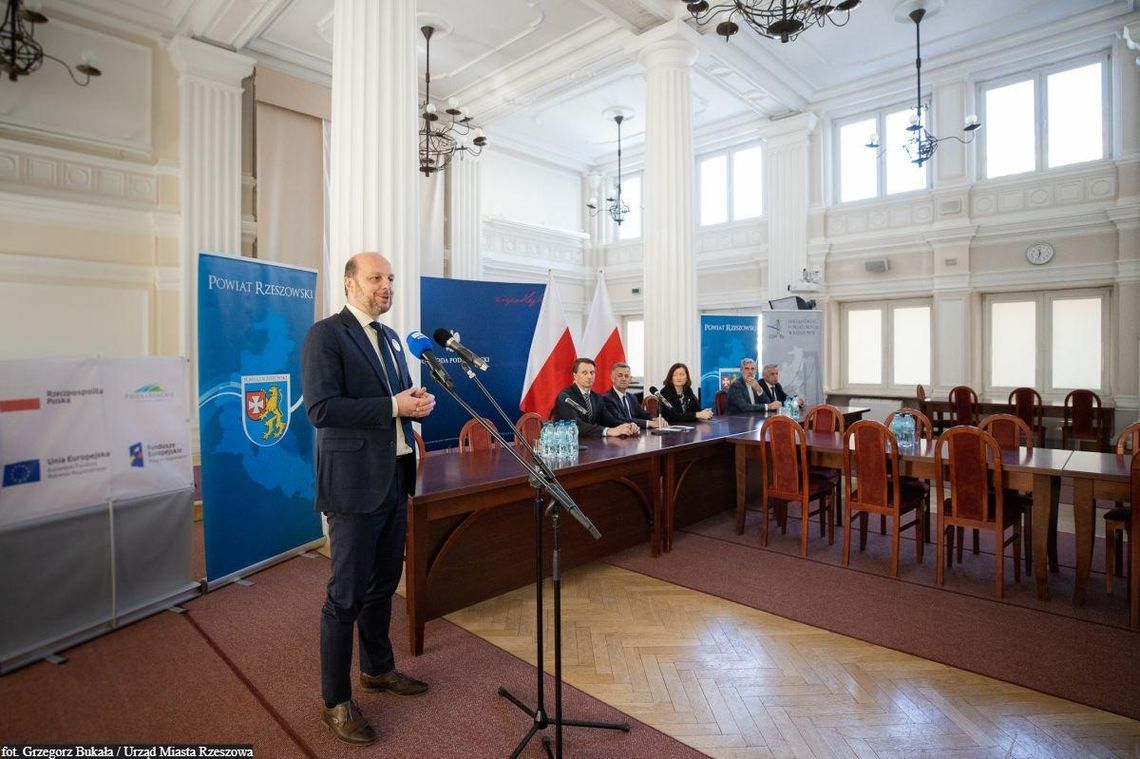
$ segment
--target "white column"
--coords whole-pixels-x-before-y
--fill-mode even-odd
[[[179,74],[181,254],[184,274],[183,327],[180,331],[180,352],[191,360],[191,396],[196,407],[197,349],[196,303],[197,299],[197,255],[202,251],[237,256],[241,255],[242,113],[242,80],[253,72],[254,59],[185,37],[176,37],[169,43],[168,50],[172,63]]]
[[[699,373],[699,349],[696,271],[694,249],[694,156],[692,134],[692,66],[698,56],[697,33],[675,19],[640,36],[633,46],[646,72],[646,141],[643,189],[644,208],[643,241],[645,324],[645,370],[647,383],[660,383],[669,365],[677,361],[686,362],[694,376]]]
[[[933,279],[933,343],[935,351],[932,357],[932,387],[927,390],[936,397],[944,397],[950,388],[962,384],[977,388],[984,386],[982,371],[983,363],[980,324],[975,324],[972,315],[980,310],[979,297],[970,287],[970,249],[977,227],[970,226],[940,231],[931,231],[923,236],[931,247]]]
[[[482,280],[481,239],[480,165],[478,161],[461,157],[452,161],[448,169],[450,177],[449,218],[451,249],[451,277],[457,279]]]
[[[391,261],[396,280],[393,309],[383,319],[401,335],[420,328],[419,299],[419,201],[417,145],[418,120],[416,42],[417,34],[415,0],[336,0],[333,51],[330,187],[329,311],[339,310],[344,301],[342,275],[345,261],[359,251],[379,251]],[[408,362],[414,374],[418,376],[418,364]]]
[[[809,148],[810,138],[819,120],[812,114],[804,114],[781,122],[781,131],[768,135],[766,142],[765,201],[769,229],[767,282],[769,300],[788,296],[787,286],[800,280],[803,269],[807,266],[809,193],[811,164]]]

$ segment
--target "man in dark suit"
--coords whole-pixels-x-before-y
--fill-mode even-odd
[[[321,615],[321,683],[324,708],[321,719],[339,740],[365,746],[377,737],[351,697],[350,674],[354,628],[360,630],[360,684],[366,689],[412,695],[424,692],[428,685],[396,671],[389,631],[392,595],[401,575],[405,537],[407,497],[414,492],[416,479],[415,442],[410,420],[424,418],[432,411],[436,399],[423,388],[413,386],[397,334],[376,320],[391,308],[394,278],[389,261],[377,253],[359,253],[348,260],[343,276],[348,306],[339,313],[313,324],[305,338],[302,354],[302,381],[307,414],[318,434],[316,509],[327,516],[332,571]]]
[[[763,398],[763,392],[760,384],[756,378],[756,362],[750,358],[745,358],[740,362],[741,376],[732,382],[727,389],[727,410],[729,414],[752,413],[765,413],[768,407]]]
[[[778,410],[788,397],[779,382],[779,367],[775,364],[768,364],[763,367],[763,380],[761,384],[761,400],[769,410]],[[804,398],[800,397],[796,399],[800,406],[804,406]]]
[[[632,379],[631,369],[627,363],[620,362],[612,365],[611,370],[612,387],[603,397],[603,402],[613,417],[623,423],[633,423],[641,429],[662,427],[666,424],[663,418],[654,418],[643,408],[641,404],[628,389]]]
[[[641,429],[632,422],[623,422],[613,416],[607,408],[601,395],[591,389],[596,378],[596,366],[593,360],[586,358],[576,358],[572,368],[574,383],[560,392],[556,399],[551,415],[554,420],[570,420],[576,422],[581,436],[592,436],[596,437],[638,435]]]

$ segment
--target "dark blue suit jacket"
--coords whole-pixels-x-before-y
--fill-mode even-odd
[[[652,418],[649,413],[644,410],[640,402],[630,391],[625,394],[629,399],[629,405],[632,410],[632,415],[627,411],[626,407],[621,401],[616,391],[612,387],[602,396],[605,405],[613,417],[624,423],[632,422],[644,429]]]
[[[396,424],[400,422],[392,414],[392,397],[384,380],[384,368],[359,322],[347,307],[339,313],[317,322],[308,331],[303,346],[301,363],[304,400],[308,417],[317,431],[317,482],[315,507],[317,511],[331,513],[367,513],[378,509],[389,492],[396,467]],[[389,341],[404,387],[411,387],[411,380],[398,336],[389,327],[384,327],[384,337]],[[415,491],[415,440],[406,440],[414,455],[403,457],[405,491],[410,495]]]

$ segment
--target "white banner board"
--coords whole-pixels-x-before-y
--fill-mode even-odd
[[[763,365],[774,364],[779,367],[780,377],[779,382],[787,394],[805,397],[807,405],[814,405],[826,402],[823,390],[822,374],[823,366],[823,312],[812,310],[766,311],[762,313],[762,337]]]

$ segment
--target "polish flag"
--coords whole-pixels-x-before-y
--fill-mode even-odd
[[[557,295],[552,273],[548,281],[531,345],[519,408],[525,412],[535,412],[546,418],[550,416],[555,401],[559,392],[571,382],[571,368],[576,357],[576,350],[570,329]]]
[[[582,341],[582,356],[595,359],[598,374],[592,389],[604,395],[611,387],[611,367],[614,362],[625,362],[625,354],[617,319],[613,311],[604,279],[599,271],[595,292]]]

